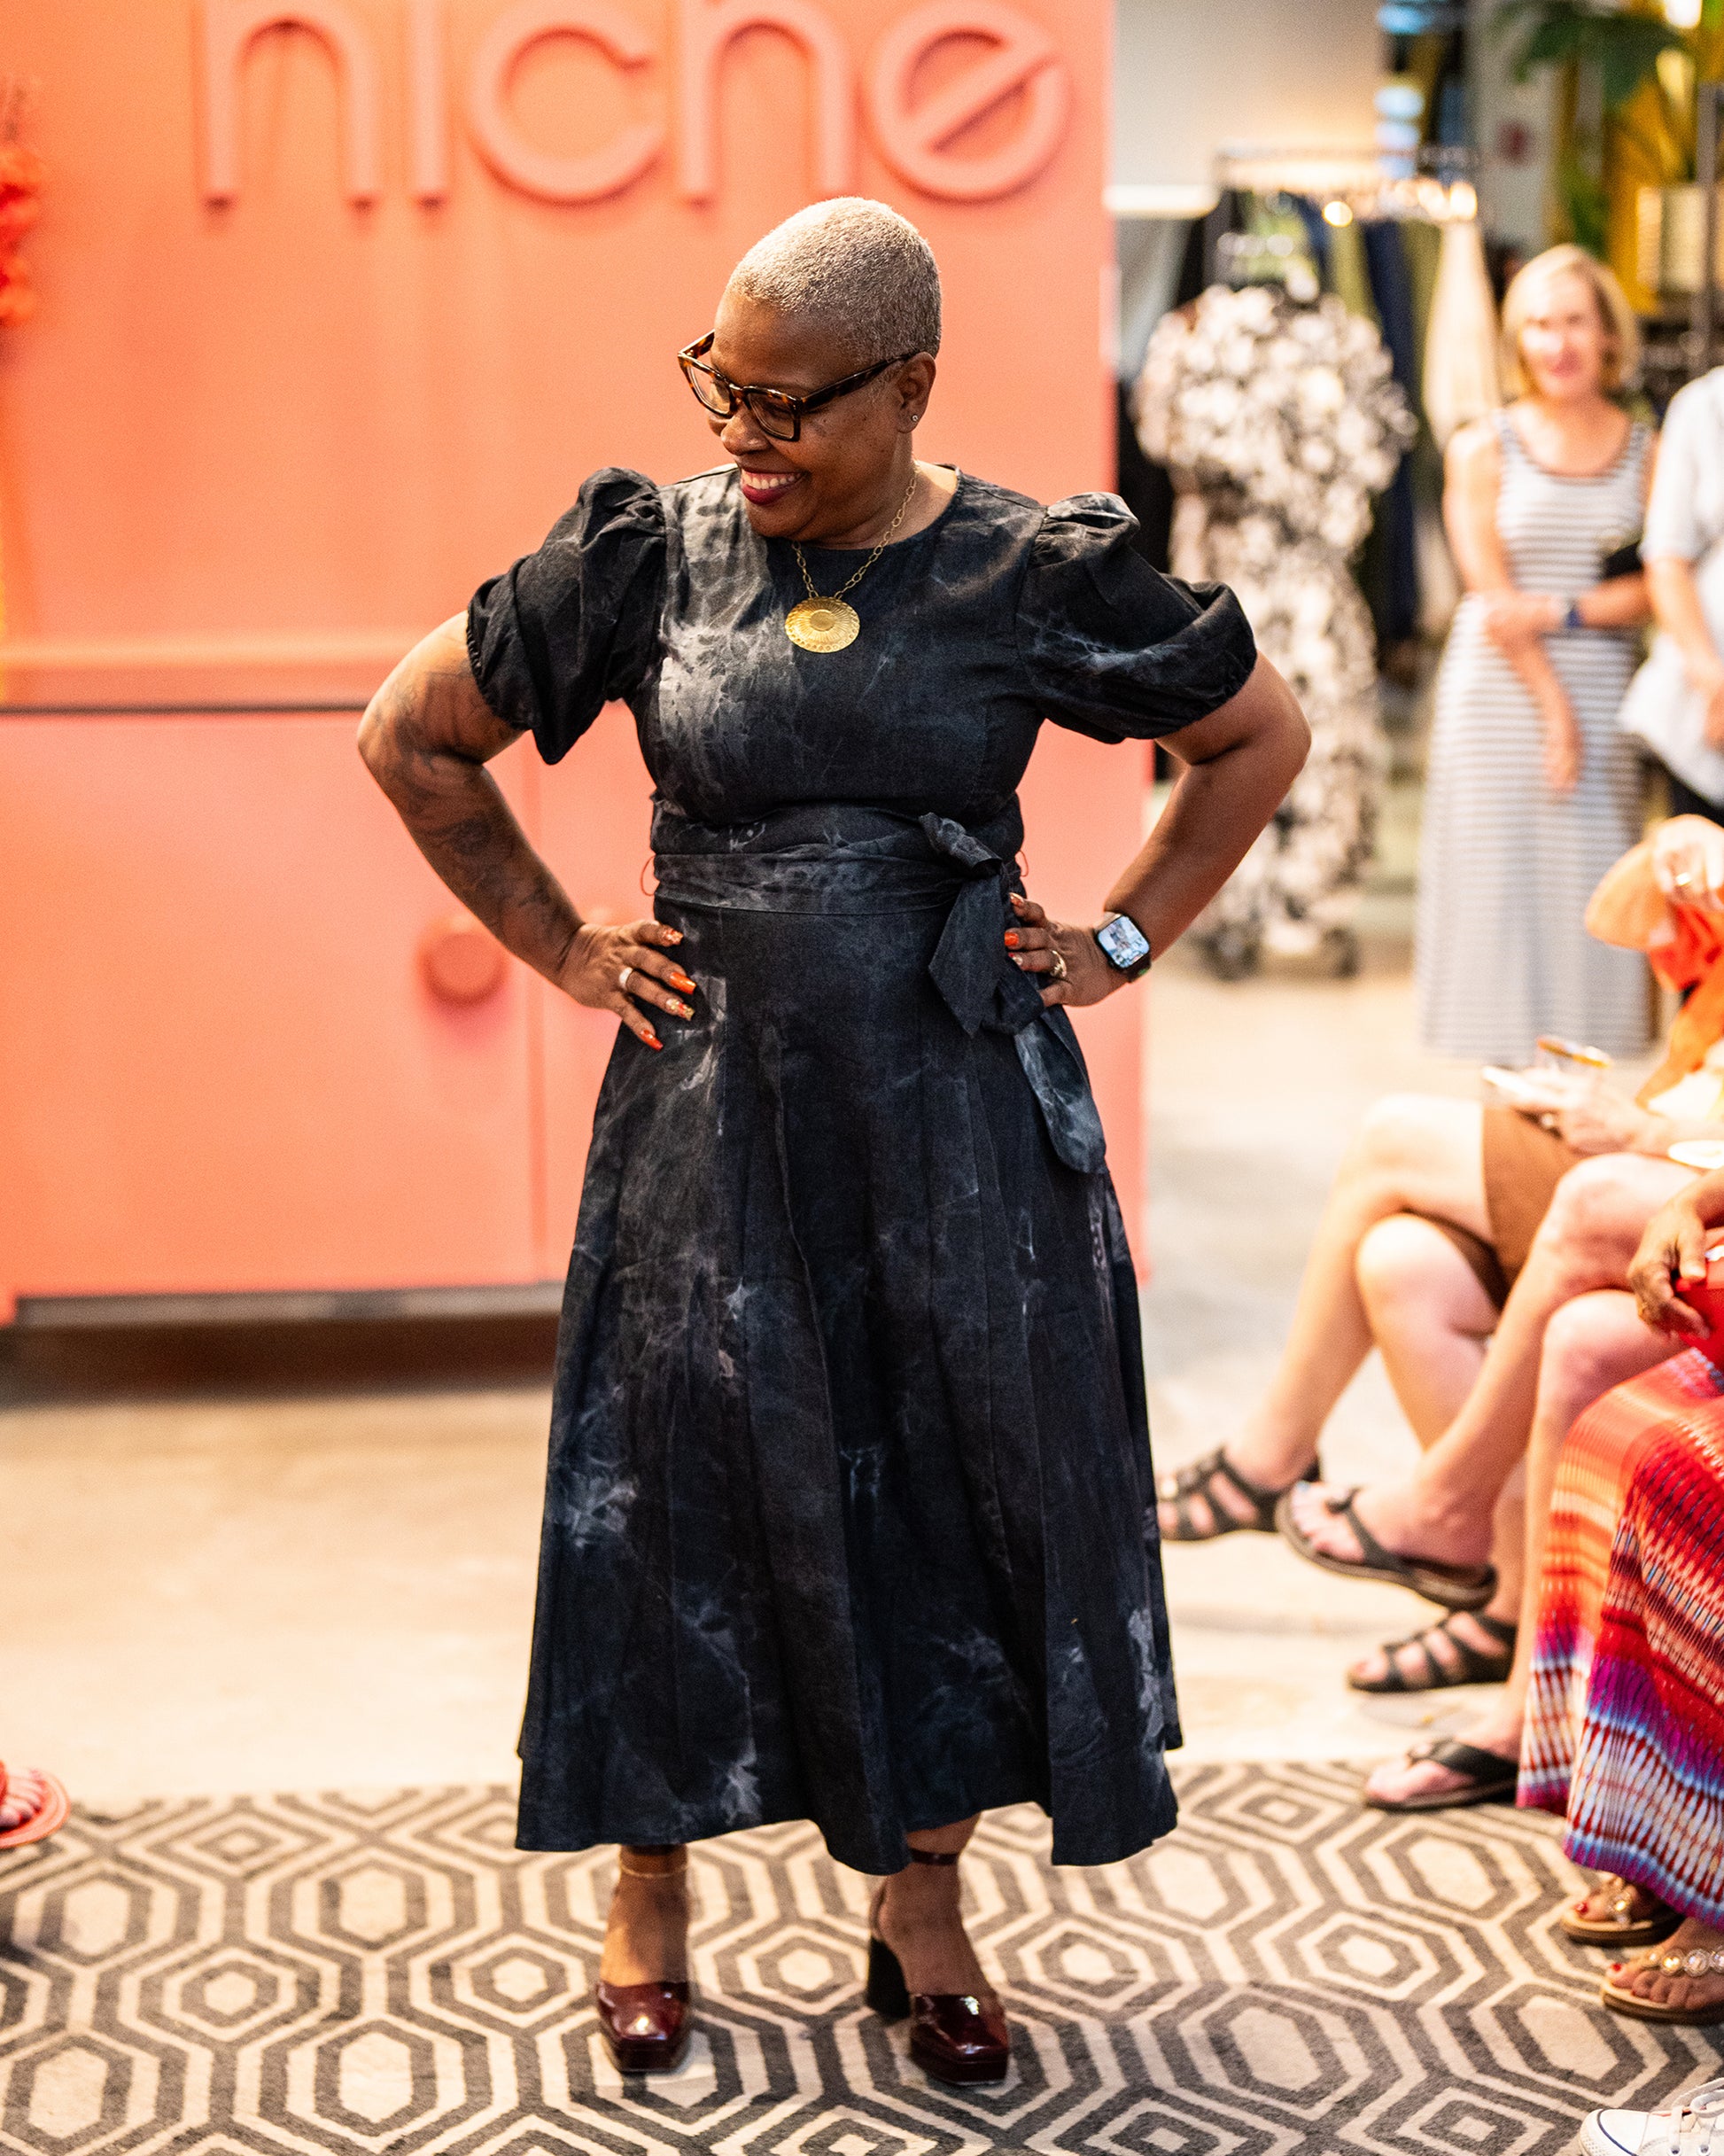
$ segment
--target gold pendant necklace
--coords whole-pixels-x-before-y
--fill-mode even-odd
[[[903,520],[916,488],[919,474],[913,474],[911,484],[885,533],[857,572],[835,593],[824,597],[816,592],[800,545],[793,541],[793,548],[808,596],[790,608],[785,620],[786,634],[799,648],[819,654],[843,650],[857,639],[861,626],[858,615],[844,598],[875,563]]]

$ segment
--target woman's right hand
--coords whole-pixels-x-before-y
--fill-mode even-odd
[[[614,926],[586,921],[576,931],[557,977],[557,985],[582,1006],[613,1011],[650,1049],[663,1049],[647,1009],[656,1008],[687,1021],[695,1014],[686,999],[696,992],[696,984],[668,953],[683,939],[680,930],[651,918]]]
[[[1582,742],[1577,720],[1566,697],[1553,698],[1542,711],[1545,781],[1554,793],[1563,796],[1572,791],[1580,779],[1582,763]]]

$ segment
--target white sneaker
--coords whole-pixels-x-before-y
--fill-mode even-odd
[[[1598,2109],[1588,2114],[1581,2129],[1581,2145],[1586,2156],[1710,2156],[1715,2144],[1719,2156],[1724,2156],[1724,2079],[1717,2079],[1685,2091],[1670,2109],[1654,2112]]]

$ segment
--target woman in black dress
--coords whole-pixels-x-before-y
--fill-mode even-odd
[[[1163,1748],[1177,1742],[1132,1269],[1068,1006],[1116,992],[1195,917],[1268,821],[1304,755],[1304,722],[1225,590],[1180,588],[1145,567],[1114,497],[1082,494],[1052,508],[911,455],[939,346],[938,274],[915,229],[881,205],[843,200],[802,212],[744,257],[708,337],[681,355],[726,463],[666,487],[618,469],[595,473],[547,540],[408,656],[367,712],[361,748],[433,867],[509,948],[577,1000],[622,1021],[598,1105],[560,1335],[518,1841],[529,1849],[624,1845],[598,1988],[601,2026],[625,2069],[674,2065],[687,2032],[685,1844],[733,1829],[809,1816],[838,1860],[876,1875],[869,2002],[912,2017],[914,2055],[948,2080],[1003,2075],[1007,2030],[959,1921],[955,1860],[982,1809],[1033,1799],[1052,1813],[1055,1862],[1096,1865],[1129,1856],[1174,1823]],[[530,847],[483,766],[525,731],[556,762],[614,697],[631,707],[654,783],[655,918],[618,927],[586,923]],[[1153,837],[1114,885],[1100,930],[1054,923],[1021,892],[1017,786],[1044,718],[1107,741],[1161,737],[1186,768]]]

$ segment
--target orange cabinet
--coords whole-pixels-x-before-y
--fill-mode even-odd
[[[453,906],[355,757],[353,716],[250,715],[0,720],[0,1295],[20,1297],[524,1283],[560,1273],[564,1260],[544,1243],[542,1013],[538,983],[510,960],[479,1001],[450,1002],[433,991],[422,952]],[[518,748],[496,767],[506,791],[528,809],[537,774]]]

